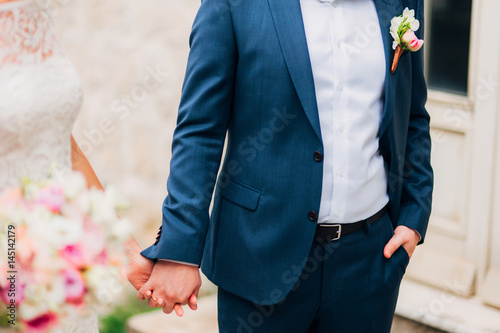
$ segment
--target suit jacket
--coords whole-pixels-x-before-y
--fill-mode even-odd
[[[229,291],[256,303],[271,304],[282,300],[297,281],[312,244],[317,222],[311,220],[311,212],[319,212],[323,170],[323,164],[317,157],[323,150],[313,79],[299,0],[204,0],[195,21],[190,39],[191,48],[172,147],[171,169],[167,185],[169,193],[163,205],[163,222],[155,244],[143,251],[143,255],[152,259],[168,259],[200,264],[205,275],[216,284]],[[394,225],[403,225],[416,229],[424,239],[430,213],[433,178],[430,160],[429,116],[425,109],[426,87],[423,72],[423,51],[404,53],[394,74],[389,73],[393,56],[392,39],[389,32],[391,18],[402,14],[404,7],[415,9],[417,18],[423,23],[423,0],[375,0],[384,42],[387,67],[384,110],[379,134],[380,150],[385,162],[390,200],[390,215]],[[224,162],[220,168],[226,134],[227,142]],[[214,198],[211,216],[209,208],[214,191]],[[422,39],[423,25],[417,34]]]

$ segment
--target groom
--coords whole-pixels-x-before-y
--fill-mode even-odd
[[[396,71],[390,74],[393,40],[389,33],[391,19],[402,14],[405,7],[416,10],[416,19],[423,20],[423,0],[204,0],[195,21],[190,42],[191,48],[174,137],[167,197],[163,206],[163,221],[155,243],[141,253],[146,257],[157,260],[149,280],[138,292],[148,298],[150,306],[161,305],[167,314],[180,304],[193,304],[200,285],[198,266],[219,288],[218,303],[219,329],[223,332],[390,332],[400,281],[416,245],[424,240],[430,212],[433,177],[430,160],[429,116],[425,109],[426,86],[423,74],[423,51],[403,53]],[[208,213],[213,194],[213,210]],[[226,137],[227,146],[221,163]]]

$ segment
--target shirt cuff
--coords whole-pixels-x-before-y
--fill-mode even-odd
[[[415,231],[419,236],[419,244],[422,239],[422,237],[420,233],[416,230],[412,228],[409,228]]]
[[[158,259],[156,260],[163,261],[173,262],[176,263],[183,264],[185,265],[198,267],[198,265],[191,263],[174,260],[166,259]]]

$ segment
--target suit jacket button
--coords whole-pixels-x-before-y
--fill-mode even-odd
[[[317,152],[314,152],[313,156],[315,160],[315,161],[320,162],[323,160],[323,156],[322,153],[318,152],[320,151],[315,151]]]
[[[312,211],[311,210],[308,214],[309,221],[310,219],[312,222],[316,222],[318,220],[318,216],[316,212]]]

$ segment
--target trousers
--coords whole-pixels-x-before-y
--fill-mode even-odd
[[[283,279],[298,276],[297,282],[285,299],[278,304],[270,305],[258,305],[222,289],[218,288],[218,312],[219,332],[235,333],[288,332],[299,333],[303,332],[362,333],[390,333],[401,281],[409,261],[408,253],[402,246],[388,259],[383,256],[383,249],[395,231],[387,212],[380,220],[372,224],[368,223],[364,229],[342,237],[336,241],[322,244],[314,241],[304,266],[291,267],[282,274]]]

